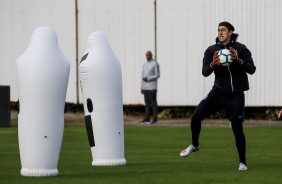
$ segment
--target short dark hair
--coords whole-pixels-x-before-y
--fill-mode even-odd
[[[218,28],[220,26],[224,26],[228,28],[230,30],[235,31],[235,30],[234,26],[230,23],[226,21],[222,21],[224,22],[219,23]]]

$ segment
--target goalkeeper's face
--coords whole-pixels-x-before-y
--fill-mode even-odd
[[[225,45],[229,43],[231,36],[233,31],[228,29],[227,27],[223,26],[219,26],[218,29],[218,38],[220,42],[221,43]]]

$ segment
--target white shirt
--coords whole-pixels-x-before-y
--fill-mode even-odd
[[[150,61],[146,61],[143,65],[142,74],[141,85],[141,89],[144,90],[157,90],[157,80],[160,76],[159,64],[154,60],[152,58]],[[147,81],[142,80],[144,79],[142,78],[147,77]]]

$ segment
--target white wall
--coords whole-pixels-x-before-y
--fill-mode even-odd
[[[170,0],[157,1],[157,36],[158,60],[161,67],[162,77],[159,81],[159,102],[163,105],[196,105],[202,99],[210,85],[211,80],[204,80],[204,79],[201,73],[202,59],[203,53],[210,41],[210,35],[216,36],[209,31],[203,23],[205,19],[201,10],[202,4],[197,1],[192,1],[180,0],[176,1]],[[216,29],[217,24],[214,24],[214,29]]]
[[[158,101],[160,105],[197,105],[202,98],[208,93],[213,83],[213,76],[205,78],[201,75],[203,52],[209,45],[213,44],[216,36],[218,23],[224,20],[229,21],[235,26],[235,32],[240,34],[238,41],[244,43],[252,52],[257,71],[253,76],[249,76],[251,90],[246,93],[246,106],[281,106],[282,100],[279,96],[282,92],[280,85],[282,63],[280,58],[282,35],[282,0],[197,0],[157,0],[157,59],[160,64],[161,76],[159,83]],[[123,97],[124,104],[138,104],[143,103],[143,98],[140,94],[140,83],[141,67],[145,59],[145,51],[150,50],[155,51],[154,22],[154,0],[77,0],[78,10],[78,58],[81,58],[85,48],[88,35],[94,31],[102,31],[106,34],[115,54],[121,63],[123,72]],[[58,35],[60,48],[71,63],[71,69],[67,97],[67,101],[76,103],[77,95],[79,95],[81,103],[81,95],[76,93],[76,63],[75,0],[0,0],[0,85],[11,85],[11,97],[13,101],[17,100],[15,62],[18,57],[27,47],[33,31],[39,26],[46,25],[53,27]]]
[[[249,76],[250,88],[252,89],[246,93],[246,106],[280,106],[282,103],[280,96],[282,93],[282,89],[279,85],[279,80],[282,76],[281,72],[282,64],[280,54],[282,47],[280,43],[282,40],[282,1],[276,0],[202,0],[194,1],[180,0],[176,1],[172,0],[159,0],[157,4],[158,14],[157,24],[158,34],[157,38],[158,58],[162,71],[162,78],[160,81],[159,100],[162,105],[197,105],[202,98],[208,93],[213,83],[213,76],[205,79],[201,74],[202,60],[204,51],[209,45],[213,44],[216,36],[218,23],[225,20],[231,22],[235,27],[235,32],[240,34],[238,41],[243,43],[252,51],[253,57],[257,70],[253,76]]]
[[[87,38],[89,34],[95,31],[101,31],[105,33],[114,52],[121,63],[123,76],[123,100],[124,104],[138,104],[143,103],[143,97],[140,92],[141,67],[146,58],[144,53],[148,50],[154,51],[154,0],[148,0],[144,1],[140,0],[125,0],[121,1],[111,0],[83,0],[78,2],[79,17],[78,15],[79,35],[79,58],[82,57],[87,44]],[[81,95],[80,96],[80,102],[82,102]]]
[[[15,102],[18,98],[17,94],[16,71],[15,63],[17,59],[25,50],[29,44],[32,33],[38,26],[50,26],[56,31],[60,48],[71,63],[71,67],[68,87],[67,96],[67,101],[72,102],[76,102],[76,82],[75,49],[75,5],[74,0],[0,0],[0,26],[1,24],[0,34],[0,85],[11,85],[11,100]]]

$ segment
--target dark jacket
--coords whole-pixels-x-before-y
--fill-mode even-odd
[[[214,71],[215,77],[214,86],[223,90],[232,92],[241,91],[245,91],[249,90],[249,84],[247,74],[253,74],[256,69],[252,58],[251,53],[246,46],[236,41],[233,41],[226,45],[226,46],[218,43],[208,47],[204,54],[203,63],[202,73],[205,77],[209,76]],[[214,69],[209,66],[213,60],[213,56],[215,51],[220,50],[225,48],[229,49],[227,48],[232,47],[237,51],[239,58],[243,60],[243,65],[240,65],[239,62],[234,61],[227,67],[220,66]]]

